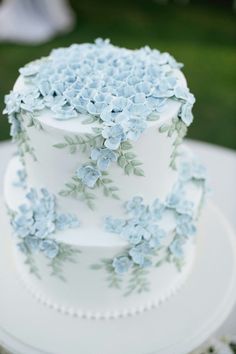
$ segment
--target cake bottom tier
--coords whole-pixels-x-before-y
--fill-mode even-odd
[[[138,313],[158,305],[177,291],[190,273],[194,261],[196,237],[196,223],[205,192],[205,181],[188,153],[179,163],[179,178],[175,185],[170,187],[170,193],[161,205],[165,207],[164,211],[157,213],[157,220],[149,222],[150,226],[155,226],[155,230],[165,230],[164,236],[148,238],[142,243],[147,247],[132,246],[118,235],[111,234],[107,231],[102,232],[94,227],[84,239],[80,229],[61,230],[55,231],[55,225],[49,225],[54,231],[47,237],[31,232],[30,238],[27,227],[32,229],[33,212],[27,204],[25,197],[27,193],[27,184],[20,188],[16,180],[17,172],[21,167],[18,158],[14,157],[10,162],[7,170],[4,189],[5,193],[5,200],[9,214],[9,227],[13,226],[12,246],[17,271],[24,284],[35,297],[45,304],[65,314],[89,318],[115,318]],[[145,210],[151,213],[154,207],[146,206]],[[144,202],[136,198],[142,207]],[[113,219],[119,224],[126,223]],[[36,200],[37,208],[41,208]],[[134,261],[130,262],[131,254]],[[143,197],[145,201],[145,192]]]

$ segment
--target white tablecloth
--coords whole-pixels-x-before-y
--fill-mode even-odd
[[[211,186],[213,191],[212,198],[225,214],[233,227],[236,235],[236,152],[228,149],[215,146],[210,144],[187,140],[187,145],[198,155],[200,159],[207,167]],[[10,142],[0,143],[0,194],[2,191],[2,181],[7,162],[14,151],[14,147]],[[236,334],[236,306],[231,315],[219,330],[218,333],[223,335],[226,334]]]

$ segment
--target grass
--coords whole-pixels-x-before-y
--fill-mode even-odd
[[[185,62],[184,72],[188,80],[189,86],[197,99],[194,110],[195,120],[189,132],[189,137],[214,143],[236,149],[236,58],[235,48],[236,38],[235,14],[228,8],[191,3],[186,6],[171,4],[167,6],[161,6],[154,2],[146,0],[127,0],[113,1],[103,0],[99,1],[91,0],[80,2],[74,0],[74,7],[78,14],[78,24],[73,32],[54,39],[46,44],[38,46],[22,46],[10,44],[0,44],[0,111],[3,107],[3,97],[11,88],[18,74],[18,68],[32,60],[48,54],[52,48],[60,46],[67,46],[75,42],[93,41],[96,37],[109,37],[114,44],[135,48],[148,44],[152,47],[158,48],[162,51],[167,51],[174,55],[178,61]],[[8,121],[0,116],[0,139],[8,138]]]

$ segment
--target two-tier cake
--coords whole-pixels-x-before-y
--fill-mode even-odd
[[[145,47],[138,50],[129,50],[111,45],[108,40],[97,39],[94,44],[84,44],[53,50],[49,56],[33,62],[22,68],[13,90],[7,95],[5,112],[9,118],[13,140],[17,143],[18,153],[10,161],[6,174],[4,190],[13,236],[12,240],[16,269],[24,284],[35,297],[47,305],[67,314],[92,318],[112,318],[137,313],[157,305],[176,292],[190,273],[194,260],[197,229],[196,225],[206,192],[205,170],[187,149],[182,146],[182,141],[193,119],[192,108],[195,100],[188,88],[179,63],[170,55]]]

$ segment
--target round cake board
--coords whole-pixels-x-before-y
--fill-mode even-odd
[[[1,286],[0,297],[0,342],[11,351],[16,354],[143,354],[186,354],[194,349],[210,336],[226,318],[229,314],[236,299],[236,246],[234,236],[232,231],[222,214],[216,207],[209,203],[202,215],[199,230],[196,259],[191,274],[183,287],[167,301],[156,308],[135,316],[113,320],[95,320],[81,319],[64,315],[39,303],[31,296],[18,279],[11,254],[9,240],[11,236],[6,233],[7,219],[2,202],[0,209],[0,282]]]

